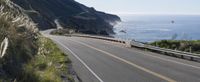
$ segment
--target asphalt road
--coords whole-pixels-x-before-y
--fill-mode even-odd
[[[125,45],[117,43],[107,41],[88,38],[74,37],[59,36],[45,35],[48,37],[52,39],[64,52],[68,53],[73,63],[73,67],[83,82],[200,82],[200,63],[180,59],[171,57],[146,51],[139,50],[134,48],[129,48],[125,47]]]

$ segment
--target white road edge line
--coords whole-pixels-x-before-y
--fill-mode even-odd
[[[88,69],[100,82],[104,82],[91,68],[81,59],[70,49],[66,46],[63,46],[63,44],[61,42],[54,40],[55,41],[63,47],[70,51],[71,54],[75,57]]]

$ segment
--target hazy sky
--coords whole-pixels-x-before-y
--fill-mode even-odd
[[[98,10],[107,12],[111,13],[120,14],[126,14],[134,13],[145,14],[200,14],[200,0],[75,0],[82,3],[90,7],[93,7]]]

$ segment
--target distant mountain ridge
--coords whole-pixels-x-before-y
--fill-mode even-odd
[[[65,28],[69,28],[76,29],[76,31],[84,33],[95,34],[101,34],[105,35],[114,33],[113,30],[113,25],[122,20],[116,15],[113,15],[102,12],[97,11],[93,8],[90,8],[83,5],[73,0],[11,0],[26,10],[26,12],[35,23],[38,23],[39,29],[43,30],[52,28],[56,28],[56,25],[55,20],[58,20],[61,25]]]

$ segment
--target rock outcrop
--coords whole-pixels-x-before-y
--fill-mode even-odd
[[[120,21],[121,21],[119,17],[115,15],[107,14],[103,12],[96,11],[94,8],[90,8],[83,5],[73,0],[12,0],[12,1],[20,6],[25,9],[25,11],[35,23],[38,23],[39,29],[42,30],[53,28],[56,28],[57,24],[56,26],[55,19],[61,25],[65,28],[69,28],[74,29],[78,32],[86,33],[91,34],[101,34],[105,35],[114,33],[113,30],[113,25]]]

